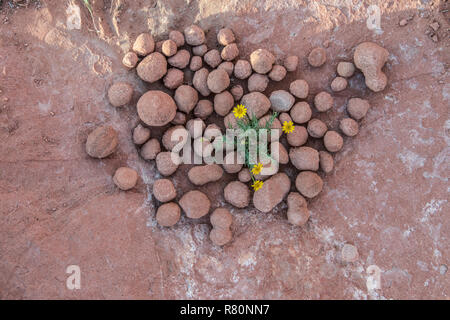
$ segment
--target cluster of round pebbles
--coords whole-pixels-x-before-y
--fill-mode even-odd
[[[289,223],[302,227],[310,217],[306,199],[315,198],[322,190],[323,180],[317,172],[330,173],[334,165],[333,154],[341,150],[344,142],[343,135],[353,137],[360,131],[358,121],[365,116],[370,106],[368,101],[358,98],[350,98],[347,104],[348,117],[341,118],[338,130],[332,130],[322,121],[313,117],[313,108],[320,113],[330,110],[334,105],[333,96],[324,90],[313,97],[314,107],[304,100],[310,95],[307,80],[298,79],[291,82],[288,90],[275,90],[268,97],[262,93],[271,81],[282,81],[287,73],[297,70],[299,60],[298,56],[290,56],[277,65],[275,56],[266,49],[258,49],[251,53],[249,61],[240,58],[234,33],[228,28],[221,29],[216,36],[222,50],[209,49],[205,43],[205,33],[200,27],[193,25],[186,28],[183,32],[171,31],[167,40],[155,42],[151,34],[143,33],[138,36],[130,51],[123,57],[123,64],[128,68],[136,68],[137,75],[146,82],[153,83],[162,80],[165,87],[174,91],[173,95],[157,90],[149,90],[141,96],[137,103],[137,110],[141,123],[135,127],[132,137],[134,143],[140,147],[140,156],[146,160],[155,160],[157,169],[165,178],[156,180],[153,185],[153,195],[161,204],[157,210],[156,219],[161,226],[168,227],[175,225],[179,221],[182,210],[188,218],[197,219],[207,215],[212,207],[207,195],[197,189],[185,193],[176,203],[177,191],[169,178],[177,169],[181,161],[172,161],[171,152],[177,144],[171,140],[174,129],[181,129],[195,144],[202,144],[203,150],[214,142],[217,130],[222,134],[223,130],[215,124],[206,124],[207,119],[214,113],[224,118],[224,127],[237,126],[232,110],[237,101],[246,106],[248,115],[255,115],[263,125],[275,110],[278,115],[271,128],[280,130],[284,121],[293,121],[296,130],[286,135],[287,144],[275,141],[270,144],[279,148],[279,155],[273,155],[280,164],[292,164],[299,172],[295,180],[296,191],[291,191],[291,182],[286,173],[280,172],[270,176],[255,176],[260,180],[265,180],[262,188],[253,193],[253,203],[256,209],[267,213],[287,197],[287,215]],[[224,189],[224,199],[236,208],[246,208],[250,203],[251,191],[247,185],[251,178],[250,170],[239,164],[208,164],[191,167],[187,175],[194,187],[220,180],[224,173],[237,174],[238,180],[230,182]],[[111,126],[99,126],[88,136],[86,150],[91,157],[103,158],[111,154],[118,145],[117,133]],[[354,60],[366,77],[384,77],[381,68],[386,60],[384,49],[369,42],[369,47],[359,53],[356,49]],[[224,245],[231,240],[232,215],[227,208],[216,208],[210,216],[212,227],[210,238],[216,245]],[[113,106],[120,107],[130,103],[134,88],[127,82],[116,82],[108,89],[108,99]],[[352,62],[340,62],[337,67],[337,76],[331,83],[331,90],[336,93],[347,88],[347,79],[353,76],[356,69]],[[123,167],[118,169],[113,178],[115,184],[123,191],[135,187],[138,176],[135,170]],[[322,48],[314,48],[307,59],[310,65],[317,68],[326,63],[326,51]],[[151,135],[151,127],[161,127],[171,124],[160,141]],[[322,140],[324,148],[320,150],[305,145],[309,137]],[[193,72],[192,85],[187,84],[184,71],[187,67]],[[243,86],[233,82],[247,80],[247,94]],[[236,152],[230,152],[224,159],[236,157]],[[202,128],[202,132],[194,132],[195,123]],[[376,83],[379,90],[382,80],[369,82]],[[379,63],[375,67],[370,64]]]

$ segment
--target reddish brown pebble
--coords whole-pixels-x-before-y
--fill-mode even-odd
[[[197,46],[203,44],[205,41],[205,34],[203,30],[199,27],[196,25],[192,25],[184,29],[184,34],[186,43],[192,46]]]
[[[160,144],[158,140],[154,138],[146,142],[142,147],[140,153],[143,159],[148,160],[154,160],[161,150]]]
[[[290,190],[291,183],[289,177],[284,173],[277,173],[269,179],[265,181],[262,187],[258,190],[254,192],[253,197],[253,203],[256,209],[262,212],[269,212],[277,205],[281,202]]]
[[[153,194],[158,201],[163,202],[167,202],[172,200],[175,199],[176,195],[176,190],[171,180],[167,179],[159,179],[154,182],[153,187]]]
[[[230,229],[233,219],[231,214],[228,209],[222,208],[218,208],[213,211],[213,212],[210,217],[210,221],[214,228]]]
[[[321,191],[323,187],[323,182],[319,175],[314,172],[308,171],[302,171],[297,176],[295,184],[298,191],[304,196],[308,198],[313,198],[318,195]]]
[[[308,133],[305,127],[301,126],[295,126],[295,128],[293,132],[287,134],[287,140],[289,145],[295,147],[301,146],[305,144],[307,141],[308,137]]]
[[[133,88],[129,83],[123,82],[116,82],[109,88],[108,93],[108,98],[110,103],[115,107],[119,107],[123,106],[127,104],[131,101],[133,93]]]
[[[224,91],[220,93],[215,95],[214,100],[214,110],[217,114],[221,116],[225,116],[230,112],[234,105],[234,99],[230,92],[226,91]]]
[[[146,124],[150,126],[163,126],[167,124],[172,121],[175,116],[177,109],[175,102],[171,96],[161,91],[151,90],[142,95],[137,104],[137,111],[140,119]]]
[[[296,226],[302,226],[307,223],[310,216],[309,210],[308,209],[306,200],[299,193],[295,192],[290,192],[287,198],[288,209],[287,214],[288,222]]]
[[[177,106],[179,110],[188,114],[193,110],[198,101],[198,94],[196,90],[192,87],[187,85],[181,85],[176,89],[174,97]]]
[[[219,93],[223,91],[228,87],[230,83],[230,79],[228,75],[225,70],[219,69],[217,69],[210,72],[207,78],[207,85],[209,89],[210,90],[215,93]]]
[[[354,76],[353,75],[355,71],[355,67],[353,63],[351,62],[339,62],[337,68],[337,73],[342,77],[348,78],[352,76]]]
[[[162,45],[162,52],[165,56],[170,57],[176,54],[177,52],[177,45],[174,41],[170,40],[165,40]]]
[[[174,68],[170,68],[167,72],[163,79],[164,84],[167,88],[172,89],[172,90],[177,88],[183,83],[184,79],[184,72],[178,69]]]
[[[186,122],[186,114],[185,114],[182,112],[176,112],[176,114],[174,118],[171,122],[172,124],[179,125],[184,125]]]
[[[310,147],[299,147],[295,148],[291,148],[289,152],[289,156],[292,164],[299,170],[306,170],[317,171],[319,167],[319,154],[317,150]]]
[[[280,65],[274,65],[272,69],[268,75],[271,80],[276,81],[280,81],[284,79],[287,73],[286,68]]]
[[[176,203],[172,202],[168,203],[166,203],[161,205],[158,209],[156,215],[156,219],[159,225],[163,226],[164,227],[170,227],[174,225],[179,221],[181,216],[181,212],[180,208]]]
[[[198,56],[193,56],[191,59],[190,66],[190,70],[194,71],[194,72],[202,68],[203,62],[202,63],[202,58]]]
[[[156,159],[156,163],[157,169],[159,173],[165,176],[169,176],[173,174],[177,169],[180,163],[181,163],[181,159],[174,153],[168,151],[166,152],[161,152],[157,155]]]
[[[368,88],[375,92],[381,91],[386,87],[387,83],[387,76],[382,72],[382,68],[388,59],[389,53],[387,50],[377,44],[370,42],[365,42],[358,45],[355,50],[354,55],[354,62],[357,68],[359,68],[363,73],[365,77],[365,82]]]
[[[250,201],[250,191],[246,184],[239,181],[232,181],[225,187],[224,192],[224,197],[227,202],[238,208],[244,208],[248,206]]]
[[[198,90],[200,94],[206,97],[206,96],[210,95],[211,92],[209,88],[208,89],[207,80],[209,75],[209,71],[205,68],[201,68],[201,69],[195,72],[193,79],[193,86]]]
[[[230,151],[225,155],[222,166],[227,173],[237,173],[242,169],[243,165],[244,162],[242,158],[238,156],[237,152],[233,151]]]
[[[320,138],[324,136],[328,129],[326,124],[322,121],[318,119],[312,119],[308,122],[307,129],[307,130],[310,136],[314,138]]]
[[[219,165],[215,164],[207,164],[209,165],[196,166],[191,168],[188,172],[188,178],[193,184],[198,186],[206,184],[210,182],[218,181],[222,178],[223,174],[223,169]]]
[[[204,119],[205,119],[211,115],[213,111],[213,105],[211,101],[207,100],[200,100],[194,109],[194,115],[199,118]]]
[[[189,132],[191,137],[194,139],[201,137],[206,126],[203,120],[199,118],[195,118],[189,120],[186,125],[186,128]]]
[[[269,111],[271,104],[270,100],[263,94],[259,92],[252,92],[243,96],[240,103],[247,107],[247,113],[251,118],[254,114],[257,118],[261,117]]]
[[[309,91],[309,87],[308,83],[305,80],[299,79],[294,81],[290,84],[289,90],[292,94],[298,98],[303,99],[307,98]]]
[[[270,147],[272,157],[281,164],[287,164],[289,161],[289,155],[285,147],[278,141],[273,141],[275,142],[272,142]]]
[[[222,69],[226,71],[229,76],[231,77],[233,73],[234,67],[233,63],[229,61],[224,61],[226,62],[223,62],[216,68],[221,69]]]
[[[220,246],[224,245],[232,240],[232,234],[231,230],[227,229],[219,228],[213,228],[211,231],[209,236],[211,241],[216,245]]]
[[[269,82],[269,78],[266,75],[255,73],[248,78],[248,85],[247,85],[249,92],[261,92],[265,91],[267,87]]]
[[[350,137],[352,137],[358,134],[359,130],[359,126],[357,122],[354,120],[350,118],[345,118],[340,121],[339,129],[344,133],[344,134]]]
[[[137,54],[133,52],[127,52],[129,53],[125,54],[122,60],[123,65],[127,67],[128,68],[134,68],[139,60]]]
[[[335,131],[329,131],[328,130],[324,136],[324,144],[326,149],[330,152],[338,152],[336,151],[342,150],[341,149],[343,145],[343,139],[341,135]]]
[[[272,53],[265,49],[258,49],[254,51],[253,51],[250,56],[250,62],[252,67],[255,72],[263,74],[269,73],[275,61],[275,58]]]
[[[341,257],[343,261],[348,263],[352,263],[356,262],[359,258],[359,254],[357,248],[353,245],[349,244],[345,244],[342,249],[341,252]]]
[[[222,61],[221,55],[220,54],[218,50],[214,49],[212,49],[205,54],[203,58],[205,62],[206,63],[212,68],[216,68]]]
[[[184,46],[185,42],[184,36],[180,31],[174,30],[169,33],[169,39],[173,41],[177,46],[178,47]]]
[[[307,122],[311,119],[312,113],[312,112],[311,108],[307,102],[298,102],[292,107],[290,111],[290,115],[292,119],[295,123],[302,124]]]
[[[167,62],[172,66],[179,69],[183,69],[189,64],[190,60],[190,54],[187,50],[183,49],[181,50],[180,50],[174,55],[169,58],[168,58]]]
[[[330,173],[333,169],[334,165],[334,161],[332,155],[325,151],[320,151],[319,154],[319,158],[320,168],[323,172],[328,173]]]
[[[281,123],[292,121],[293,121],[293,120],[289,114],[289,113],[284,112],[280,114],[279,119]],[[294,106],[293,109],[295,106],[294,104]],[[292,109],[291,110],[292,112]]]
[[[341,77],[337,77],[332,81],[331,85],[331,89],[335,92],[339,92],[345,90],[347,87],[347,81],[345,78]]]
[[[185,213],[188,218],[197,219],[202,217],[208,213],[210,208],[211,203],[207,196],[203,193],[197,190],[192,190],[194,191],[190,191],[183,195],[179,201],[181,207]]]
[[[130,168],[126,167],[122,167],[117,169],[114,175],[113,180],[117,187],[122,190],[128,190],[133,188],[136,184],[138,179],[138,175],[136,171]]]
[[[323,112],[327,111],[332,108],[333,104],[334,104],[334,100],[333,98],[329,93],[322,91],[315,96],[314,100],[314,104],[316,108],[319,112]]]
[[[311,66],[315,67],[319,67],[323,65],[326,61],[326,51],[322,48],[314,48],[311,52],[308,57],[308,61]]]
[[[160,53],[154,52],[143,59],[138,65],[136,70],[139,77],[143,80],[147,82],[153,83],[160,79],[166,74],[167,70],[167,62],[165,57]]]
[[[284,64],[284,65],[287,71],[290,72],[296,71],[298,66],[299,60],[300,59],[296,56],[289,56],[285,59]]]
[[[250,181],[251,179],[251,174],[248,168],[244,168],[239,172],[238,177],[239,181],[246,183]]]
[[[239,50],[235,42],[224,47],[221,52],[221,58],[226,61],[231,61],[235,59],[239,54]]]
[[[187,141],[188,137],[188,130],[181,125],[177,125],[167,129],[164,133],[162,137],[162,143],[165,149],[169,151],[173,150],[176,146],[178,148],[174,151],[176,151],[180,150],[184,145]]]
[[[248,78],[252,73],[252,69],[251,65],[248,61],[244,60],[238,60],[235,65],[234,69],[234,73],[235,77],[242,80]]]
[[[207,46],[205,45],[201,45],[192,48],[193,54],[196,56],[204,56],[204,55],[208,50]]]
[[[235,38],[234,34],[232,30],[228,28],[222,28],[224,29],[220,29],[217,35],[217,39],[220,45],[226,46],[230,44],[235,42]]]
[[[118,144],[118,139],[117,132],[110,126],[100,126],[91,132],[88,137],[86,143],[86,151],[89,156],[96,158],[104,158],[108,156],[114,152]]]
[[[279,112],[288,112],[292,107],[294,105],[295,99],[290,93],[284,90],[276,90],[271,93],[269,98],[271,103],[271,107],[274,111]]]
[[[241,99],[243,95],[244,91],[241,85],[235,85],[230,89],[230,93],[232,94],[235,101],[237,101]]]
[[[136,39],[133,45],[133,51],[137,53],[137,54],[141,56],[145,56],[149,54],[154,51],[155,45],[154,39],[153,38],[151,34],[145,33],[141,33]]]
[[[150,129],[144,127],[140,124],[138,124],[133,131],[133,142],[138,145],[140,145],[144,143],[150,138],[151,134]]]
[[[360,120],[361,119],[366,115],[368,110],[369,110],[370,106],[369,102],[366,100],[358,98],[353,98],[348,101],[347,110],[347,111],[352,118],[356,120]]]

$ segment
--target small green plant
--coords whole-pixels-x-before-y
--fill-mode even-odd
[[[89,0],[83,0],[83,3],[84,5],[87,9],[91,17],[94,28],[97,33],[99,32],[99,31],[96,26],[94,18],[94,16],[93,12],[92,7]]]

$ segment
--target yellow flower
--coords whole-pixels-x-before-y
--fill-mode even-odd
[[[283,132],[285,132],[287,134],[293,132],[295,130],[295,126],[294,126],[292,121],[284,121],[282,128]]]
[[[247,111],[246,107],[244,105],[238,104],[233,110],[234,116],[237,118],[241,118],[245,116]]]
[[[255,192],[256,191],[258,190],[263,186],[264,182],[259,180],[256,180],[252,185],[252,186]]]
[[[264,166],[260,163],[259,163],[255,165],[254,165],[251,171],[253,175],[258,175],[261,171],[263,167]]]

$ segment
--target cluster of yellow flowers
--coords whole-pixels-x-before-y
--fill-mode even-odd
[[[247,115],[247,109],[244,105],[240,104],[233,109],[233,113],[236,118],[240,119]],[[287,134],[292,133],[295,129],[295,127],[292,121],[284,121],[282,128],[282,131]],[[259,174],[262,171],[263,167],[262,163],[257,163],[259,164],[254,165],[252,169],[251,168],[251,173],[255,176]],[[260,180],[255,180],[252,176],[253,182],[252,186],[255,192],[256,191],[263,187],[264,182]]]

